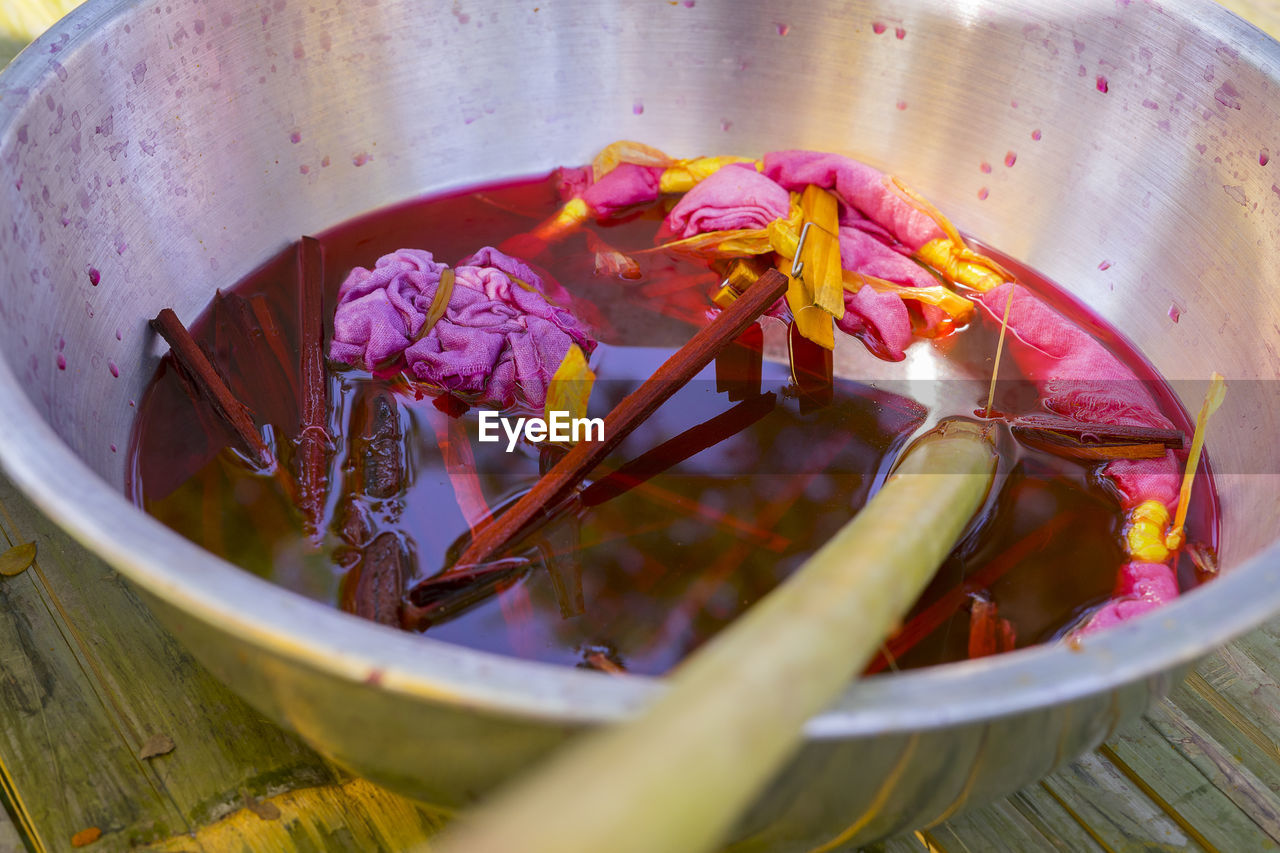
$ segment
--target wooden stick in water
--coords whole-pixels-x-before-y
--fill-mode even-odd
[[[387,389],[380,388],[358,398],[352,407],[348,430],[352,456],[357,462],[350,476],[351,492],[343,501],[343,524],[339,534],[350,544],[360,549],[360,559],[344,580],[341,606],[344,610],[387,625],[399,625],[401,604],[406,579],[412,575],[412,561],[401,536],[392,530],[378,531],[362,499],[386,500],[397,497],[405,488],[406,476],[403,455],[404,436],[395,395]]]
[[[300,355],[299,383],[300,401],[300,429],[297,454],[298,501],[308,529],[317,537],[327,498],[328,460],[331,442],[327,427],[328,415],[327,378],[325,374],[323,344],[323,257],[321,244],[314,237],[303,236],[297,246],[297,274],[299,287]]]
[[[1163,457],[1168,449],[1182,449],[1184,442],[1183,432],[1175,429],[1159,429],[1140,426],[1084,423],[1063,417],[1033,415],[1010,420],[1011,433],[1022,443],[1067,458],[1098,460],[1152,458]]]
[[[896,472],[862,510],[786,581],[681,665],[662,696],[634,721],[584,736],[479,811],[465,816],[431,848],[436,853],[592,853],[606,849],[614,853],[694,853],[711,849],[799,744],[804,723],[844,691],[927,584],[983,502],[994,477],[996,454],[984,430],[976,423],[952,421],[942,425],[909,448]]]
[[[631,432],[682,386],[689,381],[784,294],[788,278],[774,270],[769,270],[708,325],[700,329],[691,340],[670,357],[653,376],[620,402],[604,419],[603,441],[578,443],[507,512],[481,529],[458,561],[459,566],[475,565],[492,558],[543,509],[556,506]]]
[[[174,360],[238,440],[253,462],[263,469],[271,469],[275,464],[274,456],[255,425],[253,413],[234,396],[196,341],[171,309],[165,308],[151,322],[151,326],[170,346]]]

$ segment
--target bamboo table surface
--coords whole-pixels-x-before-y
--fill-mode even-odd
[[[0,581],[0,821],[0,853],[69,849],[96,829],[101,835],[88,850],[225,851],[400,850],[429,838],[449,816],[441,810],[412,802],[346,774],[242,703],[181,649],[110,568],[71,541],[0,477],[0,550],[34,540],[39,554],[31,569]],[[1253,851],[1280,850],[1280,618],[1205,659],[1171,696],[1081,760],[998,803],[866,849],[888,853],[1012,850],[1127,851],[1134,850]],[[0,0],[0,67],[12,56],[40,18],[28,0]],[[1280,3],[1230,0],[1225,5],[1280,36]],[[174,747],[164,754],[140,758],[158,740]],[[74,0],[45,0],[48,7],[69,8]]]

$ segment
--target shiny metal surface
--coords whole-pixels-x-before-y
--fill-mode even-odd
[[[927,824],[1018,787],[1091,746],[1169,687],[1181,666],[1280,609],[1278,407],[1270,389],[1280,370],[1280,189],[1262,151],[1276,142],[1280,47],[1211,2],[1149,3],[947,0],[906,3],[461,3],[178,0],[89,2],[23,53],[0,80],[0,462],[43,509],[127,576],[199,658],[261,709],[343,763],[395,789],[439,802],[464,803],[583,726],[632,714],[661,684],[512,661],[400,634],[305,601],[210,556],[137,511],[120,496],[132,409],[162,352],[144,323],[165,305],[191,320],[213,295],[298,236],[412,195],[584,161],[612,138],[635,137],[677,154],[758,152],[792,145],[848,151],[907,178],[968,230],[1060,281],[1133,339],[1167,377],[1200,380],[1215,368],[1233,380],[1233,392],[1209,433],[1223,504],[1223,576],[1162,611],[1092,640],[1079,652],[1056,646],[861,683],[810,726],[806,747],[737,829],[738,849],[801,850]],[[1202,384],[1178,386],[1194,410]],[[909,368],[927,378],[930,360]]]

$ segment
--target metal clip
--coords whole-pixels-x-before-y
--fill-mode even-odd
[[[757,262],[747,259],[737,259],[730,264],[717,292],[713,298],[713,302],[721,308],[726,308],[763,274],[763,268]]]
[[[800,234],[797,244],[790,273],[791,278],[798,278],[802,275],[805,265],[801,258],[802,251],[806,242],[810,227],[814,227],[831,238],[838,241],[838,236],[812,221],[805,221]]]

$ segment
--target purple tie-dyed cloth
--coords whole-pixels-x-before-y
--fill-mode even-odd
[[[454,267],[455,283],[445,312],[428,331],[423,329],[445,265],[435,261],[430,251],[403,249],[378,259],[372,271],[357,266],[340,287],[330,358],[373,371],[401,360],[411,377],[434,388],[453,392],[478,405],[505,408],[519,402],[539,409],[544,405],[549,382],[574,342],[590,355],[596,344],[580,321],[563,306],[571,303],[568,293],[550,277],[541,275],[523,262],[487,246]]]

